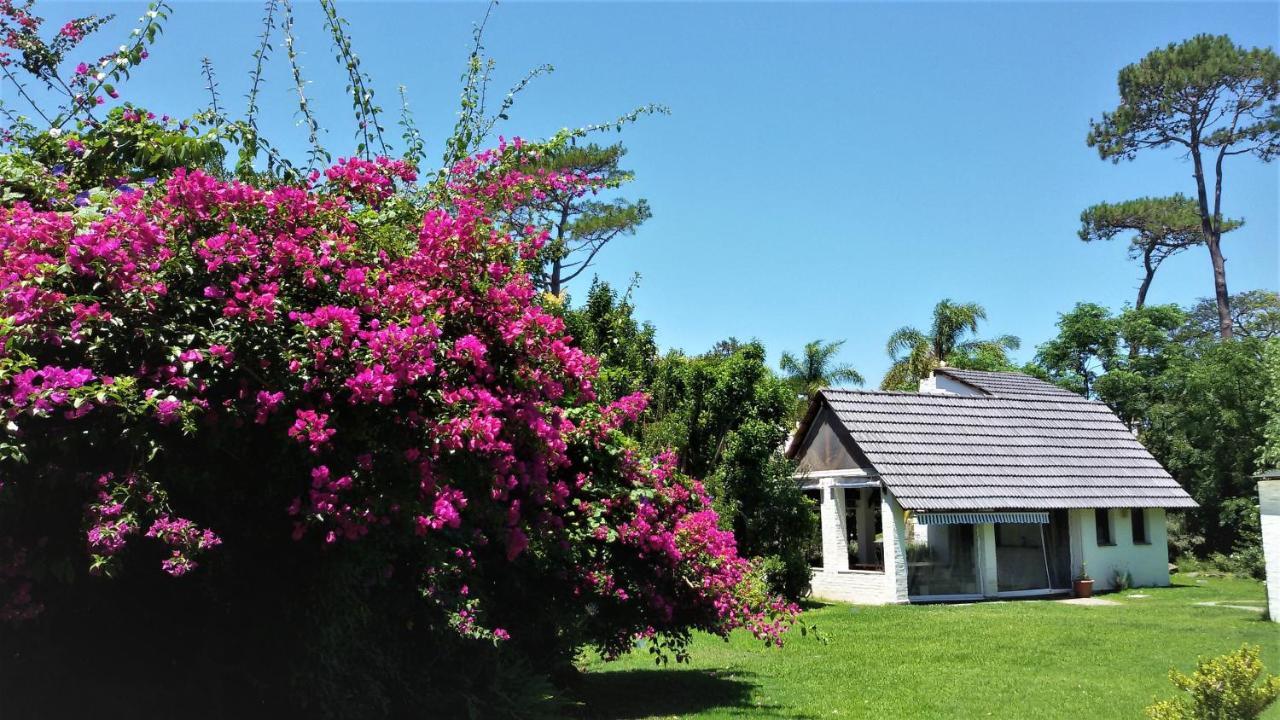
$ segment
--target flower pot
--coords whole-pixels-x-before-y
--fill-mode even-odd
[[[1093,592],[1093,585],[1094,581],[1091,579],[1078,579],[1073,581],[1073,589],[1075,597],[1082,598],[1088,598],[1092,596]]]

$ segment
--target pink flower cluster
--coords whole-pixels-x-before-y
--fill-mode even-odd
[[[395,181],[414,182],[417,178],[416,172],[404,161],[383,157],[379,157],[372,161],[353,157],[339,159],[338,164],[326,170],[324,174],[328,182],[352,199],[372,207],[376,208],[396,192]]]
[[[16,623],[36,617],[43,609],[41,604],[35,600],[32,593],[34,584],[28,566],[28,549],[14,542],[11,538],[0,538],[0,622]]]
[[[204,551],[221,545],[221,539],[210,530],[199,528],[189,520],[161,514],[152,524],[146,533],[146,537],[158,539],[170,547],[172,556],[162,561],[162,570],[175,577],[180,577],[198,566],[193,557]]]
[[[304,410],[300,409],[296,411],[297,419],[288,431],[288,436],[300,443],[307,444],[312,453],[318,454],[329,445],[330,441],[337,431],[327,425],[329,417],[327,413],[319,413],[313,410]]]
[[[95,378],[92,371],[85,368],[77,368],[65,369],[54,366],[46,366],[42,368],[23,370],[12,377],[9,412],[10,418],[23,411],[46,413],[56,408],[67,404],[71,396],[69,391],[82,387]]]

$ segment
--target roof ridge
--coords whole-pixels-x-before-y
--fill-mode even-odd
[[[977,373],[999,375],[1014,375],[1034,378],[1034,376],[1020,371],[1006,371],[984,370],[957,367],[953,366],[939,366],[933,371],[938,372],[950,372]]]
[[[964,395],[943,392],[925,393],[914,391],[895,391],[836,388],[821,388],[818,393],[824,395],[830,393],[851,394],[869,396],[882,396],[932,398],[940,398],[948,400],[976,401],[994,401],[1047,402],[1046,400],[1035,399],[1021,396],[1036,394],[1031,392],[1010,394]],[[1084,397],[1063,389],[1062,394],[1042,393],[1044,397],[1059,401],[1066,398],[1068,402],[1085,403],[1106,406],[1102,401]]]

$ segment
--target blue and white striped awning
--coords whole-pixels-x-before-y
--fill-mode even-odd
[[[1049,512],[992,512],[990,513],[922,513],[915,515],[917,522],[924,525],[1014,523],[1015,524],[1049,524]]]

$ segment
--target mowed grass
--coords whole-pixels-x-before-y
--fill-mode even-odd
[[[953,605],[868,607],[832,604],[807,610],[804,620],[818,627],[827,644],[794,634],[783,649],[768,649],[741,633],[726,642],[706,635],[695,640],[692,664],[657,668],[644,650],[614,663],[587,658],[577,716],[594,719],[689,718],[1139,718],[1152,699],[1173,693],[1166,674],[1171,667],[1190,670],[1197,657],[1225,653],[1247,642],[1263,646],[1263,660],[1271,671],[1280,673],[1280,624],[1261,621],[1260,611],[1196,605],[1213,601],[1261,609],[1266,598],[1261,583],[1239,579],[1175,576],[1173,587],[1135,590],[1105,595],[1118,606],[1079,606],[1050,601],[1016,601]],[[1280,707],[1272,706],[1264,718],[1280,720]]]

